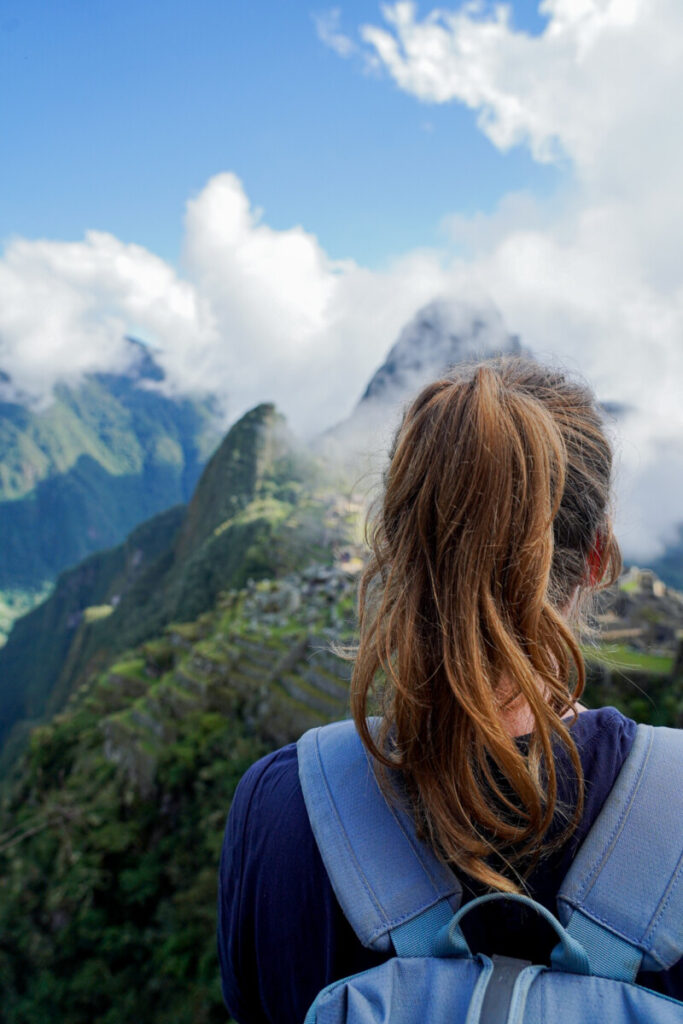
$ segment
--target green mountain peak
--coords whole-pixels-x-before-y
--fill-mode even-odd
[[[212,607],[221,590],[244,587],[249,580],[281,575],[315,558],[329,560],[331,531],[324,501],[315,495],[315,467],[310,458],[298,449],[282,415],[266,403],[249,411],[231,428],[203,471],[189,506],[177,506],[140,525],[121,545],[95,554],[61,575],[51,596],[28,615],[18,619],[0,656],[0,742],[13,731],[14,739],[5,749],[5,763],[12,759],[29,726],[61,708],[71,692],[118,653],[160,633],[170,621],[190,621]]]
[[[290,479],[294,440],[288,430],[285,419],[272,404],[261,404],[248,412],[232,427],[206,465],[188,507],[187,516],[179,537],[177,551],[178,557],[185,557],[208,539],[216,529],[242,511],[252,500],[277,492],[279,482],[286,482]]]

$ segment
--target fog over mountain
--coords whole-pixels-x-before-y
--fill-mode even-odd
[[[332,458],[340,458],[348,465],[356,464],[359,471],[379,469],[405,406],[423,386],[458,363],[504,355],[518,355],[522,350],[519,339],[507,332],[500,313],[490,301],[462,301],[451,298],[437,298],[418,310],[403,328],[379,368],[375,371],[351,415],[324,433],[317,443]]]
[[[489,358],[499,355],[517,355],[522,352],[518,337],[507,333],[499,312],[491,303],[477,305],[446,298],[435,300],[419,310],[403,329],[382,365],[372,377],[362,397],[359,409],[369,408],[372,404],[400,402],[436,377],[447,368],[458,363]]]

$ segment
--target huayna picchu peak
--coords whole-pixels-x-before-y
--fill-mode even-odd
[[[57,712],[72,689],[116,653],[158,633],[171,621],[191,619],[211,608],[219,592],[230,586],[241,587],[249,580],[299,568],[311,557],[326,557],[330,542],[345,538],[346,525],[330,506],[335,501],[315,488],[321,469],[291,438],[282,415],[266,403],[248,412],[232,427],[207,464],[189,505],[165,512],[137,528],[123,545],[97,554],[61,575],[50,598],[16,623],[6,645],[0,649],[0,742],[15,727],[15,742],[47,712]]]

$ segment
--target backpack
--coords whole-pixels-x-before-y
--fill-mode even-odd
[[[667,970],[683,956],[683,731],[638,725],[634,744],[598,817],[579,850],[557,894],[558,917],[528,897],[495,893],[475,899],[460,908],[461,886],[455,875],[416,835],[410,816],[399,804],[386,802],[353,722],[345,721],[311,730],[298,741],[299,775],[312,830],[341,908],[364,947],[396,954],[379,966],[326,986],[318,995],[306,1015],[305,1024],[500,1024],[573,1024],[608,1021],[615,1024],[683,1024],[683,1003],[635,984],[639,970]],[[559,937],[549,967],[507,957],[490,957],[470,951],[460,926],[463,917],[485,901],[521,900],[547,919]]]

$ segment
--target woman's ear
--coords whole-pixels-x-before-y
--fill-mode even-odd
[[[588,576],[588,582],[590,586],[597,586],[604,575],[604,539],[598,530],[594,544],[587,558]]]

